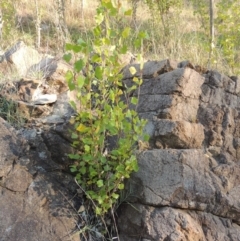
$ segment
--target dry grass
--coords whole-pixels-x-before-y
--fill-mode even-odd
[[[169,13],[167,22],[168,28],[168,35],[165,34],[160,18],[153,18],[153,14],[149,12],[148,8],[144,3],[140,3],[138,8],[137,15],[137,22],[127,43],[131,52],[136,52],[132,43],[141,29],[148,32],[149,39],[144,41],[144,51],[145,59],[150,59],[159,60],[167,58],[171,58],[180,61],[188,59],[194,64],[201,65],[207,67],[209,55],[208,52],[208,39],[201,28],[201,24],[198,18],[193,14],[193,10],[188,6],[180,11],[175,10]],[[94,16],[99,0],[88,1],[87,6],[82,10],[80,1],[66,0],[66,21],[71,37],[71,41],[76,42],[80,37],[84,39],[93,37],[91,31],[94,25]],[[11,39],[6,37],[3,39],[2,46],[5,49],[20,39],[24,40],[28,45],[35,45],[36,40],[35,17],[36,10],[35,1],[20,0],[15,2],[16,18],[16,22],[17,28],[12,25],[11,32]],[[56,14],[54,2],[53,0],[38,1],[41,18],[42,29],[41,34],[41,51],[53,54],[56,54],[59,50],[59,41],[56,32]],[[230,74],[228,65],[225,63],[220,51],[215,51],[214,56],[215,64],[210,67],[217,68],[221,71]],[[121,23],[122,27],[130,25],[131,17]],[[126,9],[130,6],[124,0],[124,6]]]

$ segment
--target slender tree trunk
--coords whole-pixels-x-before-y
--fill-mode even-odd
[[[210,43],[209,60],[209,68],[211,64],[211,63],[212,53],[213,55],[213,50],[215,46],[214,45],[214,39],[215,35],[214,30],[214,0],[209,0],[209,8],[210,24]]]
[[[131,26],[132,24],[135,28],[136,27],[137,21],[137,8],[140,0],[131,0],[132,10],[132,15]]]
[[[56,7],[57,11],[57,23],[56,25],[58,36],[59,41],[61,42],[62,50],[64,50],[65,43],[66,43],[69,37],[69,34],[67,26],[65,19],[65,0],[55,0]]]
[[[0,41],[2,41],[2,36],[3,22],[4,22],[3,19],[2,11],[0,8]]]
[[[41,43],[41,15],[39,11],[38,0],[35,0],[36,17],[36,32],[37,34],[36,45],[39,50]]]

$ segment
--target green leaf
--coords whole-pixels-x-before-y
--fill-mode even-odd
[[[103,180],[99,180],[98,179],[97,184],[98,187],[102,187],[103,185]]]
[[[100,205],[103,204],[103,199],[100,195],[97,200]]]
[[[137,72],[135,67],[131,66],[129,69],[129,70],[132,75],[136,74],[136,72]]]
[[[73,81],[73,77],[74,77],[72,72],[71,71],[67,71],[67,72],[65,76],[66,79],[68,83],[69,90],[71,91],[75,89],[75,83]]]
[[[137,105],[138,101],[139,100],[135,97],[133,97],[131,98],[131,102],[133,105]]]
[[[76,72],[80,72],[83,68],[85,65],[85,64],[83,59],[81,59],[77,61],[74,63],[74,68]]]
[[[79,136],[75,133],[72,133],[71,136],[72,139],[77,139],[78,137]]]
[[[71,53],[67,53],[69,54],[65,54],[63,57],[63,59],[67,62],[69,62],[70,61],[72,57]]]
[[[102,213],[102,209],[100,207],[96,207],[95,211],[97,215],[101,215]]]
[[[73,45],[69,43],[66,43],[65,48],[68,52],[69,51],[73,49]]]
[[[101,30],[100,26],[96,26],[93,30],[93,32],[96,38],[97,37],[101,35]]]
[[[120,172],[124,172],[125,170],[125,168],[123,164],[119,164],[116,168],[117,171]]]
[[[109,165],[105,165],[104,167],[104,171],[107,172],[111,170],[111,167]]]
[[[132,14],[132,9],[128,9],[130,10],[126,10],[124,13],[125,16],[131,16]]]
[[[81,123],[76,129],[77,131],[82,132],[86,132],[88,129],[85,125]]]
[[[68,155],[70,159],[79,160],[80,159],[80,155],[78,154],[70,154]]]
[[[90,146],[88,145],[84,145],[84,149],[86,153],[87,151],[87,154],[90,150]]]
[[[82,52],[81,51],[82,47],[77,45],[73,45],[72,48],[72,50],[76,53]]]
[[[140,81],[139,78],[135,77],[133,78],[133,82],[134,82],[139,85]]]
[[[136,157],[132,157],[135,159],[132,161],[132,168],[136,173],[139,169],[138,162],[137,163]]]
[[[138,38],[141,39],[149,39],[149,34],[148,36],[147,32],[144,31],[140,31],[138,35]]]
[[[103,78],[103,71],[101,67],[99,66],[97,66],[95,70],[95,77],[100,80]]]
[[[130,31],[130,27],[126,27],[123,31],[122,33],[122,37],[125,38],[127,38],[129,35]]]
[[[123,190],[124,189],[124,185],[125,184],[121,183],[118,185],[118,189]]]
[[[79,171],[82,175],[86,174],[86,170],[87,170],[85,166],[82,166],[79,170]]]
[[[76,166],[71,166],[70,169],[71,172],[76,172],[77,170]]]
[[[122,54],[126,54],[128,49],[127,45],[123,45],[120,49],[119,53]]]
[[[68,70],[65,76],[66,80],[69,81],[73,79],[73,75],[72,71],[69,70],[69,72]]]
[[[119,198],[119,194],[113,193],[112,192],[112,196],[114,199],[118,199]]]
[[[134,45],[136,48],[140,48],[142,44],[142,40],[138,38],[134,40]]]
[[[85,81],[85,77],[81,75],[79,77],[78,75],[77,81],[78,87],[81,88],[84,86]]]
[[[98,175],[98,173],[93,169],[91,170],[90,171],[90,177],[92,178]]]
[[[144,134],[143,138],[144,142],[148,142],[150,138],[150,136],[148,134]]]
[[[103,22],[104,18],[103,14],[101,13],[99,13],[99,14],[95,16],[95,21],[97,25],[99,25]]]
[[[87,45],[87,43],[81,38],[79,38],[77,42],[79,46],[86,47]]]

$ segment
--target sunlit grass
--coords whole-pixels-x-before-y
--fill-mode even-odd
[[[130,51],[137,54],[133,43],[140,31],[147,31],[149,38],[144,40],[143,53],[145,59],[154,60],[160,60],[168,58],[174,59],[179,61],[188,60],[194,64],[212,68],[218,68],[218,70],[228,74],[232,74],[231,70],[224,59],[222,54],[221,49],[215,49],[210,66],[209,63],[209,43],[208,34],[205,30],[201,28],[201,23],[197,16],[193,13],[191,6],[186,6],[181,9],[171,10],[169,14],[165,18],[167,29],[164,29],[159,14],[150,12],[146,4],[142,2],[138,5],[137,14],[137,21],[134,26],[131,23],[131,17],[124,17],[117,27],[122,28],[129,26],[133,27],[130,37],[126,41]],[[65,12],[66,23],[70,34],[70,39],[68,40],[76,43],[79,38],[90,40],[93,38],[92,30],[95,22],[94,17],[99,1],[97,0],[88,1],[86,8],[82,8],[81,1],[66,1]],[[19,0],[14,4],[16,15],[16,26],[12,26],[9,37],[5,36],[2,42],[2,48],[7,48],[12,45],[18,40],[21,39],[31,46],[35,46],[36,40],[36,31],[35,26],[36,16],[36,8],[35,1]],[[56,7],[53,0],[38,1],[41,17],[41,46],[40,51],[47,52],[54,54],[59,53],[59,42],[56,31],[57,17]],[[123,5],[125,9],[129,8],[130,4],[123,0]]]

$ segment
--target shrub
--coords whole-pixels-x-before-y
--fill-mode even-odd
[[[80,109],[76,109],[77,103],[71,103],[77,111],[77,115],[74,121],[75,130],[72,134],[73,142],[73,146],[77,149],[76,153],[70,154],[69,157],[75,160],[75,164],[71,167],[71,171],[75,173],[77,182],[81,185],[89,199],[93,200],[96,214],[103,215],[114,206],[119,197],[119,191],[124,188],[124,180],[129,177],[132,172],[138,170],[138,165],[135,153],[137,141],[142,134],[146,121],[139,118],[137,113],[133,108],[129,108],[129,104],[137,106],[138,100],[136,97],[129,97],[129,93],[138,87],[142,82],[139,78],[134,78],[134,84],[131,88],[124,90],[121,71],[123,67],[120,62],[121,55],[127,53],[127,46],[122,43],[128,36],[131,30],[128,26],[122,30],[112,28],[110,18],[120,18],[122,9],[120,4],[114,4],[114,1],[108,0],[102,0],[95,16],[96,25],[93,30],[94,39],[87,41],[79,40],[77,45],[67,44],[66,49],[72,52],[65,55],[65,60],[69,61],[73,57],[73,53],[84,56],[74,62],[74,72],[68,72],[66,78],[71,91],[76,91],[78,100],[80,105]],[[140,47],[145,34],[140,32],[135,45]],[[131,10],[123,11],[123,16],[131,15]],[[109,140],[112,139],[116,142],[112,147],[109,147]],[[135,73],[133,66],[130,70]]]

